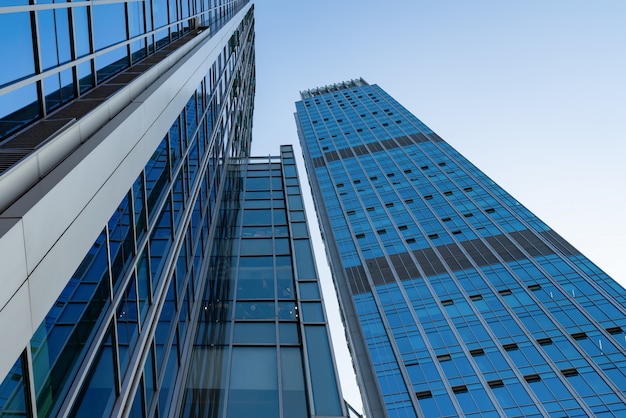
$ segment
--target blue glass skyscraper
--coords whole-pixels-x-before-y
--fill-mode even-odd
[[[328,257],[339,298],[366,412],[372,417],[463,416],[621,416],[626,414],[626,291],[375,84],[359,79],[300,92],[302,100],[296,103],[298,131]]]

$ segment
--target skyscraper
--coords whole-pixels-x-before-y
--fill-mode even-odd
[[[464,416],[620,416],[626,413],[626,333],[626,291],[376,85],[358,79],[301,92],[302,100],[296,103],[298,131],[324,241],[339,298],[366,412],[373,417]]]
[[[232,416],[253,409],[261,416],[345,416],[317,285],[291,149],[255,165],[249,159],[255,79],[253,2],[245,0],[48,1],[10,0],[0,6],[0,53],[13,63],[0,69],[0,267],[0,416],[200,416],[209,411]]]

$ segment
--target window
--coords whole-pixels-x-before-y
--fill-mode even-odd
[[[457,385],[459,386],[454,386],[453,385],[452,390],[455,394],[464,393],[468,392],[467,386],[465,385]]]
[[[496,379],[498,380],[494,380],[488,381],[488,384],[490,388],[496,388],[503,387],[504,385],[503,381],[500,379]]]
[[[568,377],[577,376],[579,373],[576,368],[567,368],[569,369],[565,369],[561,370],[561,373],[566,377]]]

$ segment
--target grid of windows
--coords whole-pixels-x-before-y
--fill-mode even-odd
[[[183,416],[212,416],[221,410],[228,417],[273,417],[344,416],[330,345],[323,306],[302,206],[302,199],[291,146],[281,148],[281,157],[232,159],[229,165],[226,191],[223,200],[223,216],[215,242],[207,288],[203,296],[204,314],[200,317],[185,394]]]
[[[348,328],[355,340],[363,336],[364,353],[360,353],[357,368],[374,370],[377,383],[365,381],[364,404],[379,399],[389,417],[514,415],[535,416],[562,413],[574,415],[620,414],[626,412],[625,381],[620,371],[626,359],[623,339],[625,291],[376,85],[353,81],[302,92],[302,101],[296,103],[299,132],[323,231]],[[587,387],[596,381],[599,389],[593,393]]]
[[[210,238],[214,231],[215,219],[219,218],[219,191],[224,181],[224,162],[245,152],[251,140],[252,94],[254,90],[253,21],[251,11],[238,27],[245,41],[231,49],[225,48],[217,62],[206,75],[127,192],[40,326],[33,335],[29,346],[0,386],[0,415],[15,414],[22,416],[108,416],[130,411],[130,416],[167,416],[173,407],[172,396],[186,354],[189,350],[190,320],[197,315],[208,263],[206,253],[210,251]],[[232,94],[236,88],[241,94]]]
[[[157,0],[137,1],[121,0],[99,4],[79,1],[69,2],[24,0],[0,5],[0,56],[12,57],[12,64],[0,70],[0,141],[35,120],[49,115],[65,103],[84,95],[107,79],[199,28],[216,32],[238,11],[246,4],[248,0]]]

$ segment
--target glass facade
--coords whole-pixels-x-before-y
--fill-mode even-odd
[[[298,129],[319,218],[344,317],[368,416],[397,418],[426,416],[621,416],[626,413],[626,291],[376,85],[371,85],[360,79],[301,92],[302,100],[296,103]]]
[[[254,65],[254,16],[251,7],[227,41],[220,53],[154,151],[110,218],[76,270],[8,375],[0,377],[0,416],[76,417],[111,416],[153,417],[175,415],[180,402],[173,394],[184,379],[193,336],[209,267],[211,245],[220,216],[220,198],[227,176],[226,168],[229,159],[247,155],[250,145],[255,78]],[[246,1],[154,1],[140,2],[122,1],[96,5],[91,2],[59,3],[38,7],[13,7],[6,13],[0,7],[0,18],[17,25],[16,30],[36,34],[47,30],[46,42],[57,42],[56,46],[45,46],[45,54],[57,50],[57,57],[46,57],[47,67],[59,78],[66,67],[86,63],[92,68],[89,84],[96,85],[101,75],[106,78],[133,61],[132,46],[140,42],[143,56],[188,31],[193,18],[199,17],[207,25],[230,20]],[[21,78],[28,88],[31,72],[34,90],[40,89],[40,63],[31,68],[24,64],[19,74],[3,74],[8,84]],[[68,22],[74,23],[72,34],[91,26],[92,35],[74,36],[68,42]],[[68,70],[77,93],[76,66]],[[0,101],[8,97],[0,90]],[[0,23],[0,31],[10,30]]]
[[[209,272],[196,333],[181,415],[187,417],[231,417],[304,418],[313,416],[342,417],[346,414],[340,395],[316,271],[313,259],[292,146],[282,146],[280,157],[265,157],[232,159],[228,168],[219,226],[215,236]]]
[[[36,120],[48,117],[60,107],[74,99],[87,95],[91,90],[120,72],[134,65],[199,28],[216,33],[249,0],[117,0],[104,2],[43,0],[11,0],[0,5],[0,56],[11,57],[11,65],[4,66],[0,72],[0,141]]]

